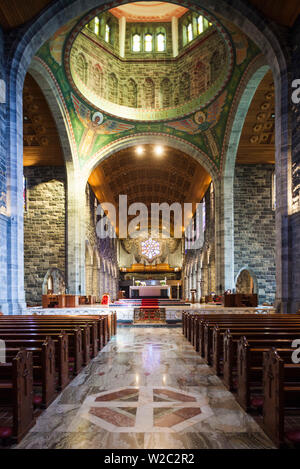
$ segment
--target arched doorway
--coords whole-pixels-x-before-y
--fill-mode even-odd
[[[236,292],[237,293],[249,294],[253,294],[258,293],[257,288],[257,280],[255,275],[247,269],[245,267],[239,274],[236,280],[235,286]]]

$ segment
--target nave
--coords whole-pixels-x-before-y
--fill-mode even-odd
[[[240,408],[235,399],[182,334],[181,328],[151,327],[118,327],[117,334],[83,370],[37,420],[36,424],[17,447],[24,449],[101,449],[194,449],[209,448],[220,449],[273,448],[272,444],[254,420]]]

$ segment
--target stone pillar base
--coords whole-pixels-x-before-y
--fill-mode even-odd
[[[3,301],[5,302],[0,302],[0,310],[3,315],[15,315],[24,314],[26,310],[26,303],[22,301]]]
[[[287,314],[293,314],[297,313],[300,309],[300,301],[299,299],[295,300],[283,300],[277,299],[275,302],[274,306],[275,306],[276,313]]]

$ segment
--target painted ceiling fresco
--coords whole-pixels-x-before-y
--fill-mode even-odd
[[[216,170],[220,170],[228,117],[237,91],[242,78],[251,65],[261,53],[254,43],[234,26],[226,22],[226,28],[222,26],[226,34],[227,53],[224,67],[225,75],[230,78],[225,81],[226,85],[211,89],[205,99],[198,101],[196,108],[193,100],[191,108],[185,106],[181,117],[172,118],[172,112],[169,114],[167,109],[162,111],[166,117],[155,121],[151,120],[134,120],[123,117],[116,117],[99,106],[93,105],[90,99],[86,99],[71,83],[65,64],[70,59],[73,41],[87,21],[86,17],[80,20],[76,19],[61,29],[48,41],[42,46],[34,60],[38,61],[52,77],[64,103],[68,118],[69,134],[73,139],[73,147],[75,146],[80,167],[83,168],[86,163],[104,148],[109,146],[114,142],[125,137],[141,134],[168,135],[184,141],[198,148],[209,157]],[[232,64],[228,65],[231,60]]]

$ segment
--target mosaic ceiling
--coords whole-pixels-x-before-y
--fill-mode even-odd
[[[98,161],[99,156],[115,142],[128,137],[147,134],[172,137],[186,143],[192,148],[197,148],[210,159],[210,163],[219,171],[226,148],[226,133],[230,124],[228,120],[241,81],[260,54],[259,49],[239,30],[233,25],[226,23],[226,28],[221,25],[220,21],[215,19],[211,30],[207,31],[211,38],[206,42],[206,35],[195,42],[191,53],[193,58],[189,60],[189,53],[185,50],[182,60],[186,60],[190,67],[186,67],[184,62],[178,77],[173,79],[180,86],[180,78],[185,72],[190,74],[190,101],[186,100],[179,105],[164,109],[160,93],[156,95],[153,108],[149,109],[128,106],[125,108],[141,114],[144,120],[132,119],[129,111],[121,117],[109,111],[104,104],[126,107],[100,97],[97,103],[89,99],[94,92],[95,77],[92,72],[96,60],[101,59],[96,50],[91,58],[89,49],[80,50],[88,57],[86,70],[90,96],[86,98],[74,83],[71,75],[72,61],[80,51],[74,47],[81,41],[82,30],[88,22],[103,10],[99,9],[82,18],[74,20],[62,28],[48,41],[42,46],[34,60],[52,77],[54,85],[61,97],[66,114],[66,118],[72,145],[75,150],[74,157],[82,168],[91,161]],[[193,66],[198,63],[194,58],[198,56],[200,62],[206,53],[210,61],[216,51],[217,43],[220,47],[220,73],[215,74],[216,80],[212,80],[210,66],[208,75],[207,88],[198,98],[192,98],[195,85]],[[133,77],[128,75],[127,79],[134,79],[138,83],[141,73]],[[168,70],[169,64],[159,64],[154,60],[155,66],[165,66]],[[98,64],[104,69],[105,63]],[[159,88],[155,83],[155,91]],[[112,59],[106,65],[112,64]],[[127,87],[120,86],[122,90]],[[182,79],[182,91],[184,79]]]

